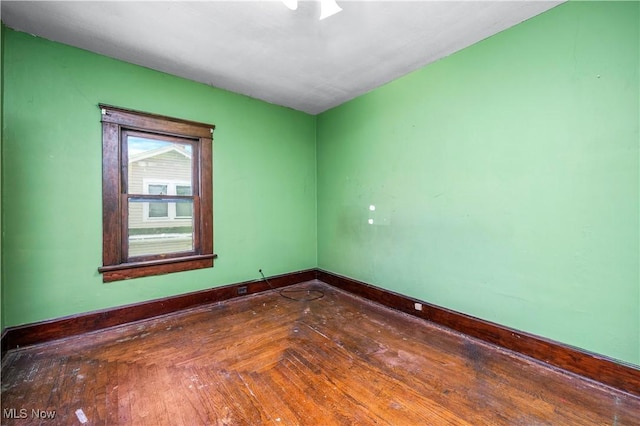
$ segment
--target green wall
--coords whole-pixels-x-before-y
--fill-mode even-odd
[[[449,308],[630,362],[640,364],[639,193],[639,3],[578,2],[565,4],[318,116],[318,267]]]
[[[3,184],[4,274],[3,286],[5,327],[260,278],[257,269],[273,275],[316,267],[316,176],[315,117],[95,54],[6,29],[3,54],[4,84]],[[101,130],[99,102],[118,106],[214,124],[214,247],[219,256],[214,268],[105,284],[97,271],[102,259],[101,154]]]

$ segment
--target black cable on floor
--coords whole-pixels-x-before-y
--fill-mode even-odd
[[[283,288],[277,292],[284,298],[295,301],[311,301],[320,299],[324,297],[324,292],[320,290],[298,289],[291,289]],[[262,269],[259,269],[259,273],[260,273],[264,281],[267,283],[271,290],[276,291],[276,290],[265,276],[262,271]],[[305,293],[302,297],[294,297],[293,294],[300,294]]]

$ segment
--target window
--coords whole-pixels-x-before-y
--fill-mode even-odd
[[[104,282],[210,267],[216,256],[213,252],[212,171],[212,134],[214,126],[108,106],[100,105],[102,112],[103,144],[103,266],[97,269],[103,274]]]

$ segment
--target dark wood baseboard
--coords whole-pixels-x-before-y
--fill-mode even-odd
[[[640,397],[640,369],[635,366],[548,339],[530,334],[431,304],[323,270],[317,270],[317,279],[323,282],[391,308],[425,319],[440,325],[527,356],[553,367],[579,375],[634,395]],[[415,309],[415,303],[423,304],[421,311]]]
[[[0,350],[1,356],[3,359],[5,355],[8,350],[8,339],[6,338],[7,334],[7,330],[6,328],[2,330],[2,331],[0,339]]]
[[[264,280],[256,280],[213,288],[205,290],[113,308],[85,313],[34,323],[12,327],[7,327],[3,332],[1,346],[3,356],[9,350],[25,346],[37,344],[129,323],[179,311],[200,305],[217,302],[260,292],[271,289]],[[267,278],[273,288],[279,288],[315,279],[317,270],[311,269]],[[246,287],[246,294],[239,294],[239,287]]]
[[[535,359],[553,367],[576,374],[640,397],[640,369],[636,366],[548,339],[530,334],[421,301],[359,281],[322,270],[311,269],[267,278],[275,289],[315,279],[388,307],[395,309]],[[160,316],[197,306],[242,297],[238,293],[239,287],[246,287],[247,295],[269,290],[269,285],[263,280],[256,280],[124,306],[70,316],[41,322],[6,328],[2,333],[1,342],[2,356],[11,349],[50,341]],[[415,310],[415,303],[422,303],[422,311]]]

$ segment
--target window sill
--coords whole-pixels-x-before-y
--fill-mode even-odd
[[[134,262],[99,267],[98,271],[103,274],[103,283],[124,280],[141,277],[159,275],[177,272],[213,267],[213,262],[217,255],[215,254],[208,254],[204,255],[197,255],[175,258],[148,261]]]

